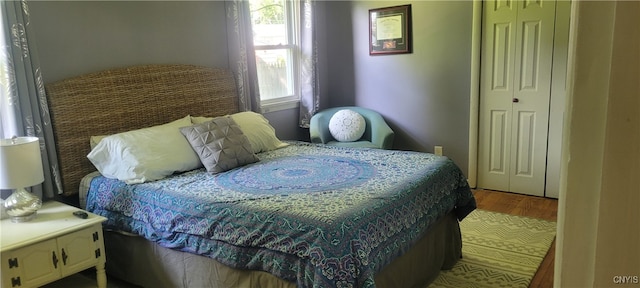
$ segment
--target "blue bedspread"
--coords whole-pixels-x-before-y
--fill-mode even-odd
[[[127,185],[120,181],[99,177],[92,180],[87,202],[87,210],[106,217],[105,228],[121,230],[137,234],[166,247],[207,256],[232,267],[266,271],[284,279],[296,282],[298,287],[374,287],[374,275],[423,236],[431,224],[448,212],[454,211],[460,220],[475,208],[475,201],[464,176],[456,165],[447,158],[425,153],[388,150],[338,148],[290,141],[290,146],[273,151],[257,154],[262,161],[215,175],[199,169],[150,183]]]

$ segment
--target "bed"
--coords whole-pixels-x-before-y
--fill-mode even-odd
[[[89,211],[108,217],[104,227],[108,275],[145,287],[426,287],[442,269],[450,269],[461,256],[461,240],[458,222],[475,208],[475,200],[460,169],[448,158],[420,152],[332,147],[297,141],[282,141],[275,147],[252,151],[256,159],[219,173],[207,172],[208,166],[181,171],[154,181],[124,181],[99,175],[87,157],[92,151],[90,139],[168,123],[188,117],[194,125],[202,125],[212,119],[226,119],[252,113],[238,111],[238,99],[233,74],[226,69],[184,65],[142,65],[108,70],[75,77],[46,85],[47,93],[57,145],[65,196],[79,198]],[[241,127],[254,148],[253,135],[247,131],[266,123],[244,123]],[[97,146],[104,142],[94,139]]]

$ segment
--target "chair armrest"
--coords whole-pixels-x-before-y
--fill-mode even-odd
[[[312,143],[323,144],[327,143],[333,139],[330,133],[328,126],[330,119],[326,113],[319,112],[312,116],[310,123],[309,129],[310,136],[310,140]]]
[[[383,149],[392,149],[395,133],[382,118],[373,120],[372,118],[371,142],[377,146]],[[375,122],[375,124],[372,123]]]

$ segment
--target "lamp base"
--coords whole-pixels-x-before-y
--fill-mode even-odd
[[[23,188],[19,189],[16,189],[3,203],[6,212],[11,218],[12,222],[26,222],[31,220],[35,218],[37,210],[41,208],[42,202],[39,198],[30,193]]]
[[[35,217],[36,219],[37,212],[31,213],[33,214],[22,216],[11,216],[11,221],[14,223],[18,223],[27,222],[33,220]]]

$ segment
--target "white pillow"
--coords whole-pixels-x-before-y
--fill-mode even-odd
[[[210,121],[214,119],[214,117],[195,116],[191,116],[191,120],[192,124],[199,124]]]
[[[197,155],[178,128],[192,126],[190,116],[180,119],[166,124],[110,135],[100,140],[87,156],[102,175],[109,178],[115,178],[123,181],[128,184],[141,183],[161,179],[176,172],[188,171],[201,167],[202,165]]]
[[[347,109],[336,111],[329,121],[329,130],[331,134],[337,141],[344,142],[351,142],[359,140],[365,132],[366,123],[364,117],[355,111]]]
[[[96,136],[90,136],[90,148],[93,149],[95,148],[100,141],[110,135],[98,135]]]
[[[289,144],[283,142],[276,137],[274,128],[270,125],[268,120],[261,114],[249,111],[232,114],[230,116],[240,128],[251,144],[254,153],[269,151],[288,146]],[[192,121],[194,124],[198,124],[212,120],[214,118],[206,117],[192,117]]]

